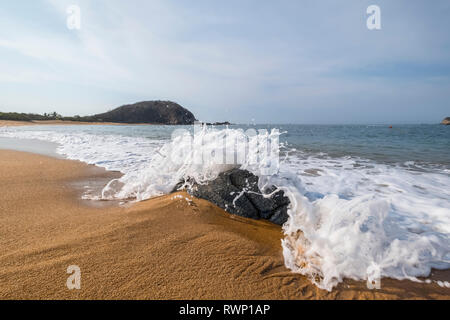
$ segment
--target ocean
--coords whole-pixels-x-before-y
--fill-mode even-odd
[[[345,278],[374,281],[378,276],[417,281],[428,276],[432,268],[450,269],[450,127],[439,125],[379,125],[236,125],[225,127],[206,128],[194,134],[192,126],[167,126],[145,125],[137,126],[79,125],[74,126],[37,126],[0,128],[0,137],[6,139],[34,139],[54,143],[56,153],[66,158],[78,160],[123,173],[124,177],[112,181],[98,194],[85,193],[84,198],[93,199],[139,201],[170,192],[181,179],[193,178],[201,183],[214,179],[219,173],[232,167],[241,167],[260,175],[260,185],[274,185],[285,192],[291,202],[288,221],[283,227],[285,237],[280,245],[287,267],[293,271],[306,275],[320,288],[330,290]],[[174,151],[188,156],[195,149],[183,139],[171,139],[174,129],[184,129],[193,135],[201,135],[205,143],[199,147],[209,152],[213,149],[221,149],[218,138],[231,137],[238,139],[246,129],[267,130],[267,136],[277,138],[277,153],[262,157],[258,163],[245,161],[234,165],[213,162],[194,163],[189,161],[173,162],[170,156]],[[269,175],[261,175],[260,167],[275,163],[275,154],[277,158],[277,170]]]

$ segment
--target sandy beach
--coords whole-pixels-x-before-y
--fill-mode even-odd
[[[85,124],[89,124],[87,123],[78,122],[70,121],[53,120],[43,121],[22,121],[4,120],[0,120],[0,127],[4,126],[7,127],[23,126],[42,125],[63,125],[65,124],[70,125]]]
[[[437,285],[384,279],[380,290],[368,290],[364,282],[346,281],[330,292],[319,289],[303,276],[292,273],[284,267],[280,241],[283,235],[280,227],[267,222],[250,220],[231,215],[206,201],[192,198],[186,193],[171,194],[132,205],[120,206],[116,203],[81,201],[83,186],[104,183],[117,174],[78,162],[19,152],[2,150],[0,154],[0,235],[0,299],[399,299],[449,299],[448,290]],[[81,268],[81,290],[68,290],[66,269],[71,264]],[[437,272],[435,276],[448,279],[448,272]]]

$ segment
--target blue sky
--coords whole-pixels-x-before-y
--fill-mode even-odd
[[[450,1],[364,0],[221,1],[129,0],[56,0],[12,1],[0,0],[0,111],[39,112],[56,111],[65,115],[84,115],[102,112],[123,104],[152,99],[173,100],[190,109],[199,120],[268,123],[435,123],[450,115]],[[369,31],[366,26],[366,8],[374,3],[381,8],[381,30]],[[81,30],[70,30],[66,27],[67,7],[76,3],[81,9]]]

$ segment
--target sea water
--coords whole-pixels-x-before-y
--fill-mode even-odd
[[[281,244],[286,266],[293,271],[306,275],[320,288],[330,290],[345,278],[360,280],[372,279],[374,269],[383,277],[419,281],[417,277],[428,277],[432,268],[449,269],[450,263],[450,127],[438,125],[395,125],[391,128],[385,125],[237,125],[203,130],[199,133],[206,142],[200,147],[209,150],[217,146],[218,138],[239,137],[245,129],[266,129],[269,135],[276,135],[279,140],[279,169],[275,174],[260,177],[260,187],[274,185],[285,192],[291,202],[288,221],[283,227],[285,236]],[[69,159],[74,159],[124,173],[121,179],[111,181],[101,194],[92,198],[134,200],[138,201],[169,193],[180,180],[193,178],[201,184],[213,179],[231,166],[212,163],[197,164],[187,161],[180,163],[171,161],[170,156],[174,151],[189,154],[193,146],[171,139],[173,130],[183,128],[193,133],[192,127],[154,126],[102,126],[40,126],[0,128],[0,137],[43,140],[59,144],[57,152]],[[236,165],[258,174],[258,166],[243,163]]]

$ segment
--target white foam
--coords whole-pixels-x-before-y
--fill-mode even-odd
[[[111,171],[119,171],[123,173],[140,170],[142,167],[146,167],[151,160],[151,156],[165,143],[161,140],[154,140],[138,137],[132,137],[120,135],[107,134],[101,135],[82,132],[75,132],[71,131],[67,132],[43,130],[23,130],[11,128],[0,128],[0,136],[4,137],[24,139],[33,139],[52,142],[58,144],[57,153],[64,156],[69,159],[76,160],[106,168]]]
[[[415,171],[409,169],[413,162],[395,166],[350,157],[330,158],[324,154],[313,156],[292,149],[281,163],[279,174],[260,177],[260,188],[273,184],[285,191],[291,202],[288,221],[283,227],[285,234],[282,244],[286,266],[293,271],[306,275],[320,288],[330,290],[345,278],[367,280],[369,269],[376,266],[384,277],[415,280],[420,276],[428,276],[431,268],[445,269],[450,268],[450,178],[447,172]],[[222,146],[214,145],[217,138],[229,135],[239,138],[242,133],[231,129],[202,131],[204,144],[195,148],[183,142],[182,137],[172,142],[135,137],[42,131],[24,131],[9,129],[0,131],[0,136],[40,139],[59,143],[58,152],[68,157],[125,173],[121,179],[111,181],[103,191],[102,198],[107,199],[134,199],[141,200],[170,192],[180,180],[191,178],[202,184],[213,179],[221,172],[230,169],[231,165],[216,164],[212,161],[195,165],[189,161],[174,163],[169,155],[175,153],[189,155],[202,149],[208,151]],[[249,161],[240,166],[256,173],[260,172],[260,166],[265,166],[272,161],[266,158],[257,165]]]
[[[283,241],[284,255],[286,264],[290,269],[309,276],[319,287],[330,290],[344,278],[367,279],[367,270],[373,263],[380,267],[382,277],[416,280],[416,277],[429,275],[431,268],[450,268],[450,244],[448,236],[450,232],[450,178],[444,174],[407,171],[405,168],[372,163],[361,159],[343,158],[339,159],[291,157],[287,165],[306,186],[308,198],[294,186],[288,186],[289,193],[295,199],[293,208],[290,212],[290,218],[284,227],[286,237]]]

